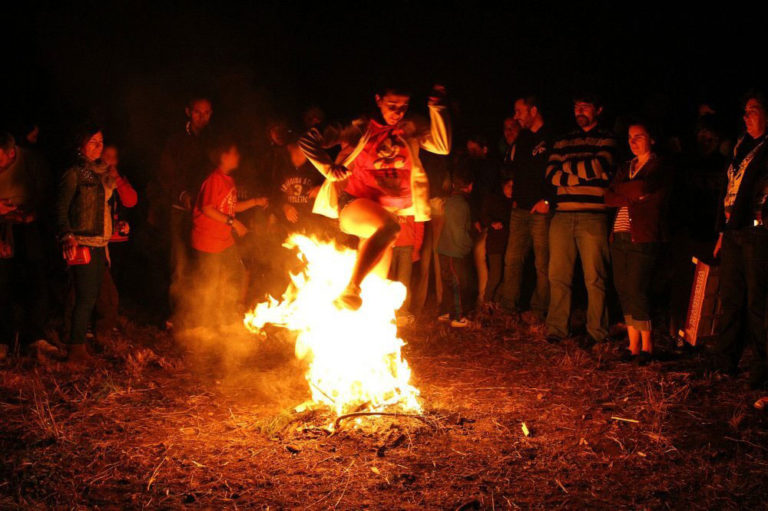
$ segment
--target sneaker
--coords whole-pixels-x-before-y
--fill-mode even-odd
[[[579,348],[585,351],[590,351],[597,343],[597,341],[589,335],[587,334],[575,338],[576,343]]]
[[[29,349],[29,353],[39,361],[44,361],[48,358],[60,359],[64,357],[65,353],[55,346],[44,339],[40,339],[30,344]]]
[[[470,324],[469,320],[465,317],[461,317],[460,319],[452,320],[450,322],[450,326],[454,328],[465,328],[469,326]]]
[[[439,316],[438,317],[438,321],[442,323],[447,323],[451,321],[450,314],[448,313],[446,313]]]
[[[344,309],[354,311],[358,310],[362,304],[362,300],[360,296],[361,291],[359,286],[353,284],[349,284],[339,297],[334,300],[336,307],[340,309]]]

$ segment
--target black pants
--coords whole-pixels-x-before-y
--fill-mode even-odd
[[[46,279],[45,252],[39,226],[36,222],[28,224],[13,224],[14,256],[8,259],[0,259],[0,344],[12,345],[17,329],[21,344],[26,344],[45,337],[44,332],[48,311],[48,289]],[[16,326],[13,313],[14,303],[18,303],[23,313],[21,324]]]
[[[764,227],[749,227],[738,230],[725,232],[720,253],[721,258],[720,281],[721,315],[717,325],[718,339],[715,350],[721,357],[722,368],[729,371],[736,369],[745,347],[750,343],[756,351],[752,371],[764,376],[768,373],[766,363],[766,297],[768,290],[768,230]]]
[[[633,243],[629,233],[615,233],[611,249],[614,284],[619,297],[626,324],[642,331],[651,331],[650,287],[652,275],[656,262],[658,251],[658,243]]]

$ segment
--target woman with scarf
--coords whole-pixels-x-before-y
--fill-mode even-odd
[[[620,167],[605,194],[605,205],[618,208],[613,228],[611,250],[614,284],[618,293],[627,328],[629,347],[623,358],[627,361],[635,360],[641,365],[646,365],[653,358],[653,347],[651,322],[650,285],[661,242],[666,241],[665,210],[672,174],[653,150],[654,141],[646,124],[633,122],[628,128],[628,142],[634,158],[626,162]]]
[[[359,119],[346,126],[336,125],[311,128],[298,142],[307,157],[326,178],[313,207],[313,212],[334,218],[338,217],[341,230],[360,239],[357,257],[348,286],[335,303],[339,308],[357,310],[362,304],[360,286],[365,277],[372,271],[385,279],[387,275],[392,255],[392,247],[400,229],[397,216],[413,216],[416,222],[428,221],[430,213],[428,201],[428,179],[418,156],[421,148],[437,154],[449,154],[451,144],[447,108],[442,102],[445,94],[444,86],[434,86],[428,102],[430,120],[429,125],[405,118],[411,94],[392,88],[384,89],[374,97],[380,114],[371,119]],[[326,149],[338,145],[343,148],[335,163]]]
[[[95,305],[108,259],[107,245],[113,232],[112,213],[109,202],[116,190],[122,203],[135,201],[135,192],[128,182],[119,175],[114,167],[110,168],[100,160],[104,146],[102,130],[97,127],[89,127],[82,130],[76,139],[78,150],[76,163],[64,172],[60,180],[56,208],[56,219],[59,239],[62,244],[63,256],[72,269],[75,293],[75,302],[72,314],[67,361],[74,363],[87,362],[90,357],[85,347],[87,327]]]

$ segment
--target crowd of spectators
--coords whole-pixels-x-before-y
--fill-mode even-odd
[[[420,139],[416,116],[407,116],[409,92],[382,88],[372,116],[346,124],[328,123],[319,107],[308,109],[297,124],[283,118],[269,122],[261,144],[245,144],[223,125],[213,131],[214,103],[205,96],[192,97],[183,108],[186,119],[167,139],[149,184],[136,192],[120,166],[120,149],[114,145],[107,126],[85,124],[73,136],[69,165],[53,169],[35,143],[44,126],[0,133],[0,358],[29,355],[88,364],[103,338],[118,328],[118,297],[127,283],[119,275],[137,258],[143,267],[132,275],[147,297],[159,325],[174,330],[235,319],[267,293],[279,295],[293,264],[282,243],[291,232],[304,232],[357,248],[353,216],[378,216],[382,224],[361,242],[359,265],[381,267],[409,290],[397,317],[399,326],[436,319],[462,329],[484,314],[508,314],[539,329],[552,345],[573,337],[585,348],[627,335],[622,360],[645,365],[659,358],[654,346],[661,338],[675,335],[685,317],[694,257],[720,267],[720,312],[712,350],[714,368],[735,374],[745,347],[754,349],[749,383],[760,388],[768,382],[766,312],[768,285],[768,231],[764,224],[768,192],[767,103],[759,92],[749,92],[743,101],[743,132],[723,130],[722,115],[704,104],[689,133],[671,133],[647,118],[619,117],[614,125],[605,120],[601,97],[586,93],[573,97],[572,130],[555,130],[548,120],[553,113],[533,94],[511,99],[509,116],[501,120],[497,145],[484,135],[451,136],[471,132],[468,126],[451,126],[447,108],[429,100],[433,139]],[[355,146],[380,136],[376,149],[383,164],[409,170],[407,204],[383,197],[375,207],[358,200],[367,185],[345,165],[368,157],[365,147]],[[341,221],[319,213],[316,199],[327,181],[344,182],[335,206],[348,212]],[[413,181],[407,148],[412,140],[436,154],[423,154],[412,169],[425,172],[430,183]],[[358,307],[361,271],[341,299],[348,308]],[[403,172],[391,170],[386,186],[403,186]],[[582,332],[572,316],[576,307],[586,311]],[[202,307],[208,314],[189,314]],[[139,213],[127,214],[139,202]]]

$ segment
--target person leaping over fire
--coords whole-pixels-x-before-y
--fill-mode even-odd
[[[335,124],[313,127],[298,142],[307,157],[326,178],[313,207],[313,212],[334,218],[338,217],[341,230],[360,239],[356,261],[349,284],[335,302],[339,308],[358,310],[362,304],[360,286],[365,277],[372,271],[383,278],[387,277],[394,242],[400,229],[397,217],[413,215],[416,222],[429,221],[428,180],[418,156],[420,148],[438,154],[449,154],[451,145],[451,133],[443,86],[435,85],[429,97],[429,126],[406,117],[411,94],[393,87],[383,89],[374,96],[379,112],[374,118],[358,119],[347,125]],[[338,145],[344,147],[336,162],[327,154],[326,149]]]

